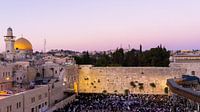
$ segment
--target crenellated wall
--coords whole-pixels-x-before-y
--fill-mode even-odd
[[[89,65],[83,66],[83,65],[79,67],[79,93],[103,93],[101,92],[105,91],[108,93],[118,93],[123,94],[127,89],[132,93],[140,93],[153,94],[151,93],[158,94],[163,94],[165,93],[164,89],[168,86],[166,86],[166,81],[168,78],[181,77],[181,75],[185,74],[186,73],[186,69],[179,68],[163,67],[97,67],[87,66]],[[156,86],[154,87],[149,83],[152,83]]]

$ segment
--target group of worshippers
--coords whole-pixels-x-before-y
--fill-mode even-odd
[[[188,111],[184,99],[180,98],[178,98],[175,103],[171,96],[165,95],[159,95],[139,94],[124,95],[110,94],[97,94],[91,93],[93,94],[79,94],[74,102],[65,106],[53,112],[175,112],[183,112]]]

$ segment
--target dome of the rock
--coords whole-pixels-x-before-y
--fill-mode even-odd
[[[26,39],[22,37],[22,38],[17,39],[15,42],[14,47],[16,50],[21,50],[30,51],[34,50],[32,48],[32,44]]]

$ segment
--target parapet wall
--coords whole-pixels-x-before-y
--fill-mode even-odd
[[[160,94],[164,94],[165,92],[166,84],[166,80],[170,78],[181,77],[181,75],[185,74],[186,70],[181,68],[161,67],[100,67],[84,66],[80,66],[79,69],[79,93],[102,93],[103,91],[109,93],[116,93],[121,94],[125,93],[125,89],[127,92],[127,89],[131,93]],[[154,84],[156,86],[151,86]]]

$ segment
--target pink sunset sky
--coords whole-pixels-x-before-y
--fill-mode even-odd
[[[6,0],[5,2],[1,1],[0,8],[0,38],[1,36],[0,45],[0,52],[4,51],[5,45],[3,36],[6,35],[6,31],[8,27],[13,27],[14,35],[18,38],[22,35],[32,43],[34,51],[35,50],[41,51],[43,48],[44,38],[46,38],[47,44],[47,50],[54,49],[67,49],[81,51],[88,50],[92,51],[97,50],[104,50],[115,49],[121,45],[124,48],[128,48],[128,45],[135,48],[139,48],[139,45],[142,44],[144,49],[148,49],[157,45],[162,44],[167,48],[171,50],[182,49],[200,49],[200,0],[70,0]]]

